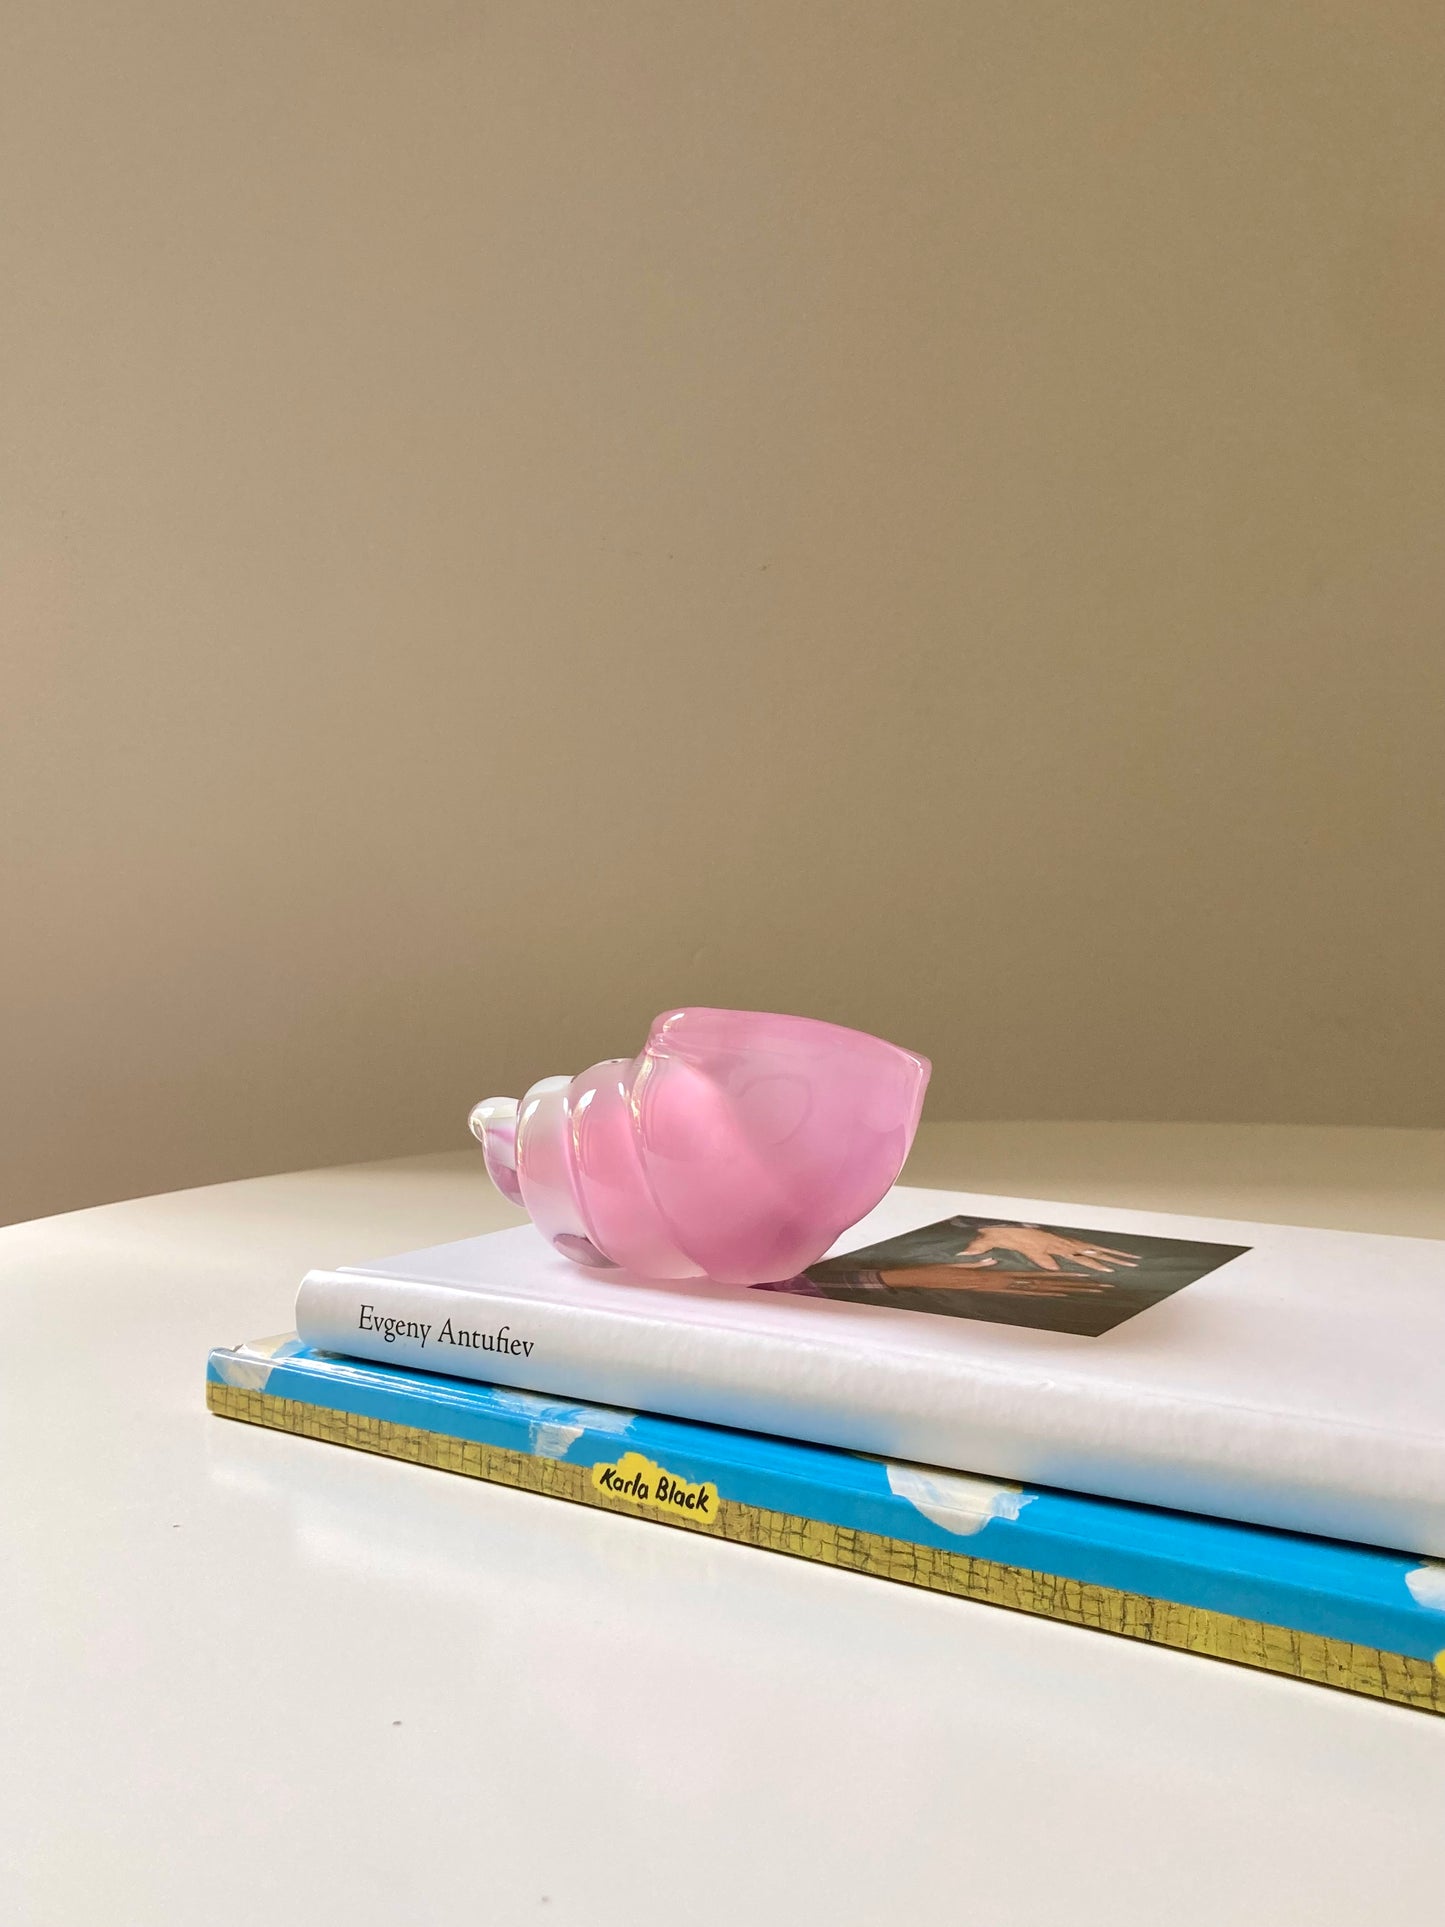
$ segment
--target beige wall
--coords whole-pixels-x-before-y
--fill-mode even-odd
[[[5,661],[0,807],[0,1218],[272,1168],[456,1143],[471,1099],[637,1046],[653,1011],[683,1000],[796,1008],[878,1029],[935,1056],[934,1115],[1445,1123],[1445,743],[1445,28],[1434,3],[1009,5],[383,0],[13,0],[0,6],[0,621]]]

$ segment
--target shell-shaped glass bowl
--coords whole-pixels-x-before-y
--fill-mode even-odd
[[[874,1036],[805,1017],[687,1007],[658,1016],[638,1057],[605,1061],[574,1077],[543,1078],[521,1100],[489,1099],[474,1108],[469,1121],[497,1187],[523,1207],[556,1249],[583,1265],[615,1266],[641,1281],[699,1277],[743,1285],[786,1281],[820,1258],[839,1236],[877,1203],[897,1177],[914,1137],[930,1070],[928,1059]]]

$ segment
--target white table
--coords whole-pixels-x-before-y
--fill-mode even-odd
[[[1338,1694],[218,1420],[202,1406],[207,1347],[284,1329],[303,1268],[464,1235],[510,1219],[465,1153],[246,1182],[118,1205],[0,1231],[0,1425],[0,1918],[10,1927],[208,1927],[260,1922],[437,1927],[539,1921],[578,1927],[741,1927],[778,1922],[1207,1927],[1434,1927],[1445,1915],[1445,1722]],[[1001,1125],[927,1131],[910,1173],[922,1182],[1445,1235],[1445,1133]]]

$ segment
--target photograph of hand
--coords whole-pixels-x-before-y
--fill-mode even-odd
[[[1241,1253],[1243,1248],[1174,1238],[959,1215],[810,1267],[804,1278],[771,1288],[885,1308],[1098,1337],[1202,1278]]]
[[[1058,1271],[1061,1263],[1078,1265],[1092,1271],[1109,1272],[1121,1267],[1135,1267],[1141,1262],[1138,1254],[1101,1245],[1043,1227],[995,1224],[983,1226],[957,1262],[958,1266],[997,1264],[997,1252],[1019,1256],[1047,1271]]]

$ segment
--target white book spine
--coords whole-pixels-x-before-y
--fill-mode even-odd
[[[1211,1405],[1133,1386],[1126,1398],[1049,1360],[1026,1372],[963,1353],[879,1341],[862,1346],[807,1339],[783,1307],[745,1324],[700,1310],[685,1320],[651,1308],[641,1291],[632,1309],[561,1303],[493,1285],[486,1292],[343,1271],[314,1271],[304,1280],[297,1302],[297,1334],[312,1348],[578,1400],[645,1410],[972,1472],[1331,1536],[1445,1552],[1445,1477],[1424,1506],[1403,1442],[1330,1417],[1234,1403]],[[1427,1457],[1442,1459],[1439,1443],[1419,1441]]]
[[[638,1308],[598,1308],[548,1301],[495,1286],[482,1293],[435,1284],[315,1270],[304,1279],[295,1308],[298,1337],[315,1349],[624,1408],[646,1410],[865,1450],[899,1454],[899,1439],[915,1430],[941,1386],[938,1360],[915,1354],[870,1351],[865,1363],[857,1354],[809,1343],[792,1334],[725,1323],[684,1321],[644,1307],[645,1293],[633,1293]]]

